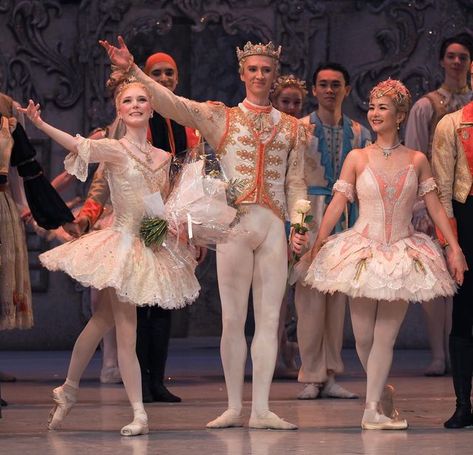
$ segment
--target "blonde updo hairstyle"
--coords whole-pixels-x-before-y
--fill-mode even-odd
[[[379,83],[370,91],[370,100],[380,98],[384,96],[387,96],[391,98],[398,112],[406,114],[402,122],[406,121],[409,110],[411,106],[412,100],[409,90],[406,87],[400,80],[388,79]]]
[[[142,89],[146,94],[150,103],[152,99],[152,95],[148,88],[144,84],[133,78],[125,78],[120,75],[112,74],[106,84],[108,89],[112,92],[114,97],[116,110],[118,111],[120,101],[125,91],[132,86],[136,86]]]

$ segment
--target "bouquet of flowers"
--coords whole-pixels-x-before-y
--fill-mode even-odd
[[[144,202],[146,215],[141,224],[140,229],[140,236],[147,247],[158,247],[162,245],[166,237],[168,229],[168,223],[165,217],[165,209],[161,194],[157,192],[144,197]]]
[[[210,163],[208,155],[192,153],[183,165],[173,190],[170,195],[166,204],[167,219],[173,223],[177,230],[181,224],[187,223],[188,237],[194,244],[201,245],[224,243],[228,237],[231,229],[238,219],[238,210],[233,206],[242,188],[241,183],[227,180],[219,166],[218,161],[214,155]]]

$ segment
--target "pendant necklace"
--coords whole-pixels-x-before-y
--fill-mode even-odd
[[[399,142],[389,147],[383,147],[381,146],[376,142],[373,144],[376,145],[382,152],[385,159],[388,159],[391,155],[393,151],[394,150],[402,145],[401,142]]]
[[[144,155],[146,163],[151,165],[153,161],[151,155],[151,145],[149,141],[146,142],[146,149],[143,149],[140,145],[128,138],[129,137],[124,136],[124,137],[127,141],[133,145]]]

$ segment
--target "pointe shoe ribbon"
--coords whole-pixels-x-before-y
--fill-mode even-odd
[[[119,431],[122,436],[131,436],[144,435],[149,433],[149,429],[147,419],[146,417],[136,417],[131,423],[125,426]]]
[[[394,397],[395,389],[393,385],[387,384],[384,388],[381,396],[379,406],[382,414],[383,414],[391,419],[396,420],[399,418],[399,413],[394,405]]]
[[[262,429],[285,430],[294,430],[298,429],[297,425],[291,423],[286,421],[270,411],[267,411],[264,415],[260,416],[250,416],[249,427],[255,429]]]
[[[63,420],[68,414],[73,406],[76,402],[76,395],[64,391],[64,388],[61,386],[54,389],[52,393],[55,406],[51,410],[48,419],[48,429],[53,430],[60,428]]]

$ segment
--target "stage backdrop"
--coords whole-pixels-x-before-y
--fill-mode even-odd
[[[183,0],[62,0],[0,0],[0,89],[23,104],[31,98],[41,103],[45,120],[70,132],[86,135],[94,128],[108,124],[114,118],[113,105],[105,88],[109,67],[105,53],[97,43],[100,38],[115,41],[118,34],[122,34],[140,65],[151,52],[164,51],[173,55],[179,67],[179,94],[198,100],[219,100],[233,106],[242,99],[244,91],[238,75],[234,46],[243,46],[248,40],[265,42],[271,40],[283,46],[281,72],[293,73],[311,83],[312,72],[319,62],[329,60],[343,63],[351,73],[353,90],[344,108],[349,115],[364,123],[368,92],[375,83],[388,77],[401,79],[411,89],[414,99],[437,87],[442,79],[438,60],[439,43],[444,38],[469,29],[473,14],[473,0]],[[38,265],[37,254],[51,246],[29,231],[28,240],[34,296],[35,326],[32,330],[0,333],[0,349],[68,349],[88,318],[90,305],[88,292],[61,273],[48,273]],[[176,336],[219,335],[221,328],[214,255],[210,255],[199,271],[203,287],[202,295],[196,304],[175,314],[173,331]],[[53,177],[62,171],[63,151],[29,126],[28,133],[34,140],[49,176]],[[418,305],[412,305],[399,339],[399,346],[426,347],[425,329]],[[75,185],[63,195],[70,199],[85,192],[80,185]],[[351,328],[346,324],[346,345],[352,344]],[[306,107],[307,111],[314,109],[314,101],[310,99]]]

